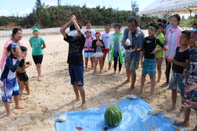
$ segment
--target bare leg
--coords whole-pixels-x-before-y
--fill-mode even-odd
[[[111,62],[109,62],[109,65],[108,70],[111,70]]]
[[[100,57],[99,60],[100,72],[101,73],[102,73],[102,69],[103,61],[103,57]]]
[[[89,69],[88,68],[88,58],[89,57],[85,58],[85,70]]]
[[[105,61],[107,54],[108,53],[104,53],[103,57],[102,58],[102,68],[101,69],[103,70],[105,62]]]
[[[38,77],[38,81],[41,81],[41,64],[37,64],[36,67],[37,67]]]
[[[85,96],[85,91],[83,87],[81,86],[77,88],[79,88],[79,89],[82,101],[82,105],[81,106],[82,110],[86,110],[87,109],[86,105]]]
[[[191,109],[184,108],[184,121],[182,122],[175,122],[174,124],[179,126],[188,127],[189,127],[190,124],[189,123],[190,115]]]
[[[135,88],[136,76],[136,72],[135,71],[131,71],[131,81],[132,79],[131,84],[131,89],[133,90]]]
[[[151,100],[154,94],[154,91],[156,83],[156,76],[154,75],[152,76],[150,76],[151,84],[151,90],[148,98],[147,99]]]
[[[96,70],[98,62],[98,58],[95,58],[95,62],[94,69],[94,73],[96,73]]]
[[[146,74],[142,74],[141,81],[141,86],[140,90],[138,94],[139,95],[143,94],[143,90],[146,76]]]
[[[73,104],[74,104],[80,100],[79,94],[78,87],[77,85],[73,85],[73,89],[76,97],[77,98],[70,103]]]
[[[15,109],[23,109],[23,107],[20,107],[19,104],[19,96],[14,96],[15,105]]]
[[[157,68],[158,76],[157,83],[159,83],[161,78],[162,72],[162,68],[161,70],[163,59],[158,58],[157,61]]]
[[[28,96],[30,94],[29,81],[26,81],[25,83],[27,94]]]
[[[94,65],[94,58],[92,57],[90,58],[91,64],[91,68],[93,71]]]
[[[11,112],[10,111],[10,106],[9,102],[4,102],[4,104],[7,114],[7,116],[10,116]]]
[[[127,79],[124,83],[125,84],[130,82],[131,77],[131,73],[130,69],[126,69]]]
[[[172,99],[172,110],[175,110],[176,109],[176,105],[177,95],[177,91],[176,90],[172,90],[172,97],[171,95]]]
[[[19,88],[20,86],[20,93],[19,100],[23,94],[23,92],[25,84],[24,82],[20,81],[19,84],[20,82],[19,86],[20,84]]]

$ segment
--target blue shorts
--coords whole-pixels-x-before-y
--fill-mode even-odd
[[[84,66],[82,65],[75,65],[69,64],[69,72],[71,80],[71,84],[73,85],[82,86],[84,85],[84,81],[83,77],[84,71]]]
[[[144,62],[142,72],[143,75],[148,74],[150,76],[151,76],[155,75],[156,71],[156,59],[145,59]]]
[[[179,73],[174,73],[173,71],[171,80],[169,84],[170,89],[174,90],[178,90],[177,91],[183,94],[184,92],[184,86],[185,86],[183,81],[184,79],[184,75]]]
[[[84,52],[84,56],[85,58],[89,58],[94,57],[94,53],[92,52]]]
[[[4,102],[8,102],[12,100],[12,96],[15,96],[20,95],[20,91],[17,80],[16,79],[15,77],[14,79],[10,80],[7,79],[3,80],[3,86],[1,87],[2,101]]]

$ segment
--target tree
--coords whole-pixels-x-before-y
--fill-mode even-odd
[[[137,5],[137,0],[131,0],[131,7],[132,11],[131,9],[131,15],[134,17],[136,17],[137,13],[138,15],[139,10],[138,3]]]
[[[60,6],[61,4],[61,0],[56,1],[58,2],[57,5]]]
[[[41,4],[41,0],[36,0],[35,9],[38,10],[42,9],[43,7],[42,2]]]

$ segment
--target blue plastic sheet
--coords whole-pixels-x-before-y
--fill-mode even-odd
[[[140,98],[135,99],[137,100],[125,99],[123,99],[118,105],[118,107],[122,110],[123,116],[123,117],[122,121],[118,127],[114,127],[114,128],[110,127],[105,123],[104,114],[106,110],[107,107],[101,107],[98,109],[90,109],[86,111],[81,111],[69,112],[58,115],[55,119],[56,123],[56,127],[57,131],[175,131],[175,126],[166,118],[161,114],[157,115],[151,115],[147,113],[151,110],[152,110],[152,107]],[[56,121],[59,116],[61,116],[62,115],[66,115],[67,119],[63,122],[58,122]],[[185,128],[184,131],[188,131]]]

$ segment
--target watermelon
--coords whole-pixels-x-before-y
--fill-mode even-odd
[[[111,127],[115,127],[119,125],[122,119],[122,113],[121,109],[117,106],[112,106],[108,107],[105,113],[105,117],[104,115],[106,123]]]

